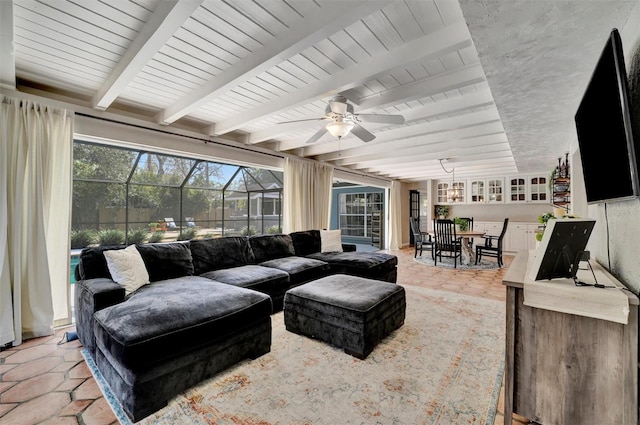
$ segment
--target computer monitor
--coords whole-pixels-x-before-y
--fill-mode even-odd
[[[548,221],[540,245],[536,250],[529,276],[532,280],[540,280],[560,278],[575,278],[578,269],[578,265],[584,252],[595,223],[594,219],[584,219],[569,218],[565,219],[553,219]]]

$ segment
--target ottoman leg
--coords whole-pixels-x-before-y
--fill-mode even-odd
[[[372,349],[368,350],[364,353],[355,352],[355,351],[345,348],[344,351],[347,354],[357,358],[361,360],[365,360],[368,355],[374,350]]]

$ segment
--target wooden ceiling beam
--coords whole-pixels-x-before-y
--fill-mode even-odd
[[[162,111],[157,118],[159,123],[168,125],[221,95],[223,93],[262,73],[335,33],[345,27],[367,16],[388,4],[388,1],[365,1],[351,2],[348,8],[334,7],[327,7],[327,12],[319,13],[311,20],[302,20],[255,52],[247,56],[215,78],[210,80]]]
[[[220,135],[240,128],[267,116],[281,112],[321,98],[326,98],[371,80],[388,74],[396,69],[404,68],[409,64],[420,62],[429,57],[433,58],[462,49],[472,44],[466,23],[462,22],[440,30],[435,31],[403,45],[384,54],[377,55],[346,69],[342,70],[315,83],[309,84],[294,92],[263,104],[247,112],[219,122],[213,126],[213,133]]]
[[[114,69],[92,99],[92,107],[98,110],[106,110],[164,45],[200,5],[203,0],[165,0],[159,2],[157,8],[151,16]]]

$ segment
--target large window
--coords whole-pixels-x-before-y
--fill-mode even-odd
[[[372,237],[379,229],[380,216],[383,209],[383,193],[380,192],[376,193],[343,193],[339,195],[339,226],[343,236]]]
[[[212,162],[199,159],[175,156],[76,141],[74,145],[74,164],[72,226],[72,248],[80,248],[92,244],[107,245],[111,244],[167,241],[228,235],[245,235],[280,232],[281,225],[282,172]]]

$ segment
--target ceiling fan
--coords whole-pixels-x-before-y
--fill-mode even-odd
[[[353,106],[347,102],[346,98],[342,96],[336,96],[329,101],[325,111],[325,116],[320,118],[314,118],[282,122],[283,123],[324,120],[330,121],[305,142],[308,143],[314,143],[328,131],[331,135],[340,139],[351,132],[357,137],[366,142],[372,141],[376,137],[358,123],[363,122],[369,122],[401,125],[405,122],[404,117],[400,115],[368,114],[355,114]]]

